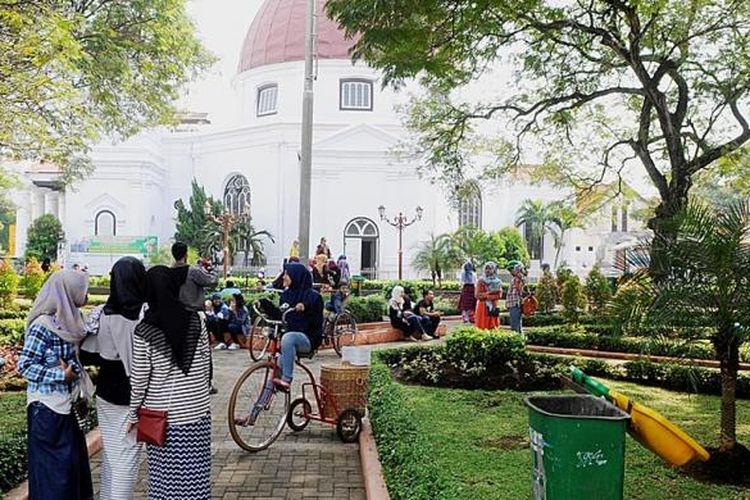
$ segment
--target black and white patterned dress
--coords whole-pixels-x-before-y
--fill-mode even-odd
[[[131,376],[131,421],[137,421],[137,411],[140,406],[156,410],[168,410],[167,440],[164,447],[147,446],[147,453],[149,476],[149,499],[160,500],[174,499],[201,500],[210,498],[211,438],[211,427],[209,385],[210,355],[207,332],[203,323],[196,314],[190,320],[200,322],[201,331],[193,360],[186,375],[170,359],[165,337],[158,328],[142,323],[137,327],[133,347],[133,364]]]

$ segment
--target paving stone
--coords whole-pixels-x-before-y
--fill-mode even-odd
[[[226,421],[226,410],[231,390],[235,380],[250,363],[249,357],[245,351],[213,351],[215,384],[220,390],[219,394],[212,396],[212,499],[228,500],[261,499],[271,500],[320,499],[365,500],[358,444],[342,444],[337,437],[334,428],[317,422],[311,422],[302,433],[293,433],[287,428],[270,448],[255,454],[244,452],[232,440]],[[136,499],[145,499],[147,490],[147,466],[144,453],[135,494]],[[333,352],[321,352],[309,364],[317,376],[321,363],[335,363],[337,358]],[[91,460],[97,498],[99,489],[100,454]]]

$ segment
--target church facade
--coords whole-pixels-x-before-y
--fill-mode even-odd
[[[272,232],[275,242],[266,242],[267,268],[277,269],[297,235],[304,39],[304,0],[266,0],[253,20],[240,53],[234,89],[217,89],[217,93],[236,92],[238,105],[238,125],[221,130],[197,119],[175,131],[150,130],[120,144],[99,143],[90,154],[96,169],[92,175],[72,188],[61,186],[54,171],[37,166],[24,169],[25,188],[16,194],[15,254],[23,255],[29,223],[44,213],[52,213],[62,221],[67,237],[62,253],[64,262],[87,264],[94,274],[106,273],[116,259],[125,254],[143,255],[156,245],[169,245],[174,234],[175,201],[188,199],[193,178],[235,213],[249,212],[256,229]],[[568,196],[557,188],[512,179],[481,186],[458,209],[446,202],[446,193],[418,177],[415,164],[397,158],[392,152],[405,134],[397,108],[408,97],[381,85],[379,73],[360,62],[353,66],[347,53],[352,42],[323,14],[319,4],[313,147],[311,249],[324,236],[335,254],[346,253],[354,271],[382,279],[396,278],[397,268],[398,232],[380,218],[379,207],[384,206],[390,218],[400,212],[412,218],[420,206],[424,216],[404,232],[405,277],[417,277],[410,263],[419,242],[469,223],[490,231],[513,225],[519,208],[526,198],[549,202]],[[612,250],[637,236],[642,228],[622,206],[604,207],[602,217],[592,219],[586,228],[569,231],[560,259],[582,275],[597,262],[612,267]],[[545,238],[544,249],[535,249],[532,270],[540,265],[539,253],[550,263],[555,254],[551,238]]]

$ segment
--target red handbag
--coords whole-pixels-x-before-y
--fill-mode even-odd
[[[136,439],[137,441],[161,447],[165,445],[167,428],[167,411],[163,410],[155,410],[142,407],[138,409],[138,415],[137,434]]]

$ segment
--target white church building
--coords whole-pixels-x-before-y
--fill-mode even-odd
[[[18,193],[14,253],[23,256],[29,223],[44,213],[52,213],[61,220],[67,237],[61,257],[67,263],[86,263],[94,274],[106,273],[113,262],[123,254],[147,254],[149,246],[170,244],[175,231],[175,201],[188,199],[193,179],[237,213],[249,210],[255,228],[270,231],[276,242],[266,242],[267,268],[276,270],[298,234],[299,161],[303,86],[305,0],[266,0],[252,21],[241,49],[233,89],[215,89],[219,95],[236,92],[238,124],[220,129],[199,118],[175,131],[150,130],[122,143],[101,143],[90,152],[96,171],[73,187],[62,187],[56,171],[37,166],[24,170],[25,189]],[[514,225],[517,211],[526,198],[553,201],[567,196],[558,188],[530,184],[517,177],[485,185],[457,209],[446,201],[446,193],[417,176],[415,163],[397,159],[392,151],[406,133],[396,106],[405,102],[407,97],[381,85],[379,73],[363,63],[352,64],[348,52],[351,44],[318,4],[312,183],[311,249],[323,235],[334,253],[346,253],[354,271],[382,279],[397,277],[398,232],[380,218],[378,207],[384,206],[389,217],[402,212],[411,218],[421,206],[424,217],[404,231],[405,278],[418,276],[410,264],[418,243],[433,234],[446,233],[468,223],[491,231]],[[635,238],[642,228],[624,206],[608,206],[584,229],[570,230],[560,259],[582,275],[597,262],[610,267],[616,247]],[[551,263],[555,254],[551,238],[545,238],[543,257]]]

